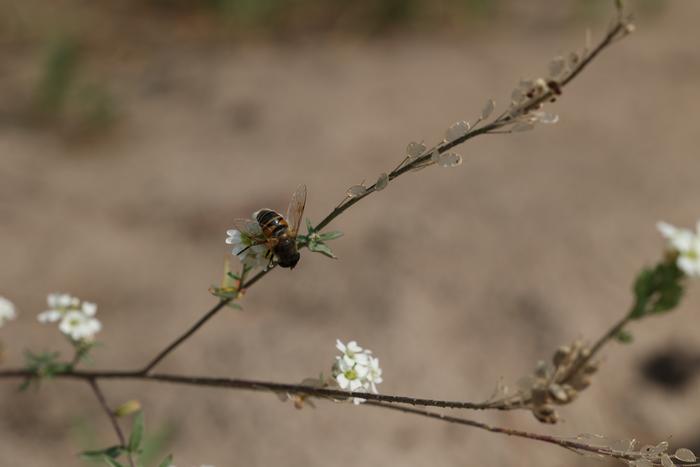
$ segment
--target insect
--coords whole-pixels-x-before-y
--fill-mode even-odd
[[[261,209],[254,214],[255,222],[248,219],[238,219],[234,221],[237,228],[252,240],[251,246],[265,244],[268,249],[266,256],[270,258],[270,264],[276,257],[277,263],[280,267],[293,269],[301,258],[297,247],[296,238],[305,207],[307,190],[305,185],[300,185],[293,194],[285,217],[272,209]]]

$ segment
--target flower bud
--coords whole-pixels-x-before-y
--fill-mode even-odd
[[[140,402],[137,400],[130,400],[120,405],[114,412],[115,417],[124,417],[139,411],[142,409]]]

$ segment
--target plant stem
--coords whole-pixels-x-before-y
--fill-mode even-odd
[[[482,422],[409,407],[401,406],[379,402],[368,401],[364,405],[372,406],[435,419],[445,422],[473,427],[494,433],[534,440],[556,445],[577,452],[583,451],[624,460],[635,460],[637,457],[607,448],[588,445],[588,444],[547,435],[494,426]]]
[[[86,378],[101,406],[107,415],[117,435],[121,447],[126,449],[126,441],[117,419],[107,402],[103,393],[99,387],[95,378]],[[131,467],[135,466],[131,453],[127,453],[128,460]]]
[[[167,356],[190,337],[209,320],[215,316],[220,310],[233,301],[233,298],[227,298],[221,300],[211,309],[196,322],[183,334],[176,339],[164,349],[145,366],[139,373],[147,374]],[[261,271],[246,282],[239,288],[239,292],[243,291],[254,284],[268,273],[272,268]]]

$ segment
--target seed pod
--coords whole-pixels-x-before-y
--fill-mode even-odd
[[[532,413],[540,422],[550,424],[555,424],[558,420],[558,415],[552,406],[548,405],[536,406],[538,407],[533,408]]]
[[[593,374],[597,372],[599,368],[599,362],[589,362],[583,367],[581,371],[585,374],[589,375]]]
[[[566,392],[560,385],[556,384],[549,385],[549,393],[553,398],[555,402],[562,404],[569,402],[569,398]]]
[[[591,382],[590,378],[587,376],[579,373],[571,379],[570,384],[575,390],[581,391],[585,389],[590,386]]]
[[[567,346],[562,346],[558,348],[553,357],[553,362],[556,367],[563,366],[567,361],[570,354],[572,350]]]
[[[544,405],[550,401],[550,396],[548,391],[546,388],[538,387],[532,389],[531,394],[532,402],[535,406]]]

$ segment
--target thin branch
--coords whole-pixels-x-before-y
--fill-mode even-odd
[[[162,382],[185,385],[205,387],[212,387],[291,394],[343,400],[354,397],[390,403],[400,403],[421,406],[461,409],[492,409],[488,403],[480,403],[427,399],[396,395],[386,395],[347,391],[336,389],[321,388],[299,384],[291,384],[231,378],[203,377],[161,373],[145,373],[141,370],[133,371],[78,371],[53,374],[52,378],[76,379],[89,381],[102,380],[125,379],[155,382]],[[37,377],[30,370],[11,369],[0,371],[0,379],[25,378]],[[504,407],[495,409],[508,410]]]
[[[391,181],[405,173],[415,169],[431,159],[433,152],[436,151],[441,154],[457,146],[478,135],[494,133],[497,129],[514,120],[512,112],[506,112],[492,122],[478,129],[474,129],[461,137],[451,141],[447,141],[428,151],[408,164],[401,164],[389,174],[389,180]],[[598,45],[580,62],[574,68],[564,79],[557,83],[560,90],[570,82],[601,52],[610,45],[626,31],[627,23],[620,18],[617,23],[612,27]],[[361,195],[348,200],[335,208],[323,219],[317,224],[314,230],[319,232],[345,211],[375,191],[376,184],[373,184]],[[536,108],[541,104],[548,101],[555,96],[554,91],[550,90],[538,97],[526,102],[525,107],[521,108],[521,114]]]
[[[299,394],[312,395],[328,398],[346,398],[354,396],[367,399],[364,405],[392,410],[439,420],[444,422],[473,427],[490,432],[553,444],[579,453],[584,452],[626,460],[635,460],[639,457],[627,453],[554,436],[495,426],[473,420],[395,404],[396,403],[406,403],[418,405],[429,405],[427,400],[400,397],[348,392],[335,390],[325,390],[302,386],[219,378],[202,378],[163,374],[142,375],[137,372],[79,372],[59,374],[55,377],[83,379],[88,381],[105,411],[108,415],[118,435],[121,445],[125,445],[124,437],[96,382],[99,379],[135,379],[147,381],[162,381],[172,383],[278,392],[295,392]],[[13,370],[0,372],[0,377],[26,377],[28,372]],[[442,404],[437,407],[450,407],[450,405]],[[682,464],[691,466],[696,464]]]
[[[341,399],[356,397],[378,402],[407,404],[415,406],[478,410],[510,410],[526,408],[531,399],[515,396],[495,401],[478,402],[456,401],[420,398],[400,395],[389,395],[354,392],[296,384],[290,384],[234,378],[202,377],[160,373],[150,373],[145,369],[132,371],[87,371],[75,370],[53,375],[54,378],[74,378],[92,381],[99,379],[134,379],[148,381],[156,381],[186,385],[284,393],[324,398]],[[590,361],[629,321],[627,316],[615,324],[600,337],[583,363]],[[37,376],[30,371],[20,369],[0,370],[0,378],[32,378]],[[193,327],[170,346],[171,351],[197,329]],[[211,316],[221,307],[210,310],[200,321],[199,327]],[[263,275],[259,274],[253,277],[250,281],[258,280]],[[153,361],[157,364],[162,358]],[[161,352],[164,357],[168,352]]]
[[[591,348],[587,356],[579,361],[577,365],[573,366],[566,377],[568,378],[574,375],[598,354],[605,345],[617,336],[630,321],[629,313],[627,314],[596,341],[596,342]]]
[[[170,344],[146,365],[139,373],[147,374],[149,372],[170,353],[185,341],[209,320],[213,317],[223,308],[232,301],[232,298],[227,298],[221,300],[183,334]]]
[[[103,393],[99,387],[95,378],[86,378],[89,384],[103,409],[107,415],[117,435],[121,447],[126,449],[126,441],[117,419],[107,402]],[[131,467],[135,466],[131,453],[128,453],[128,460]]]
[[[228,304],[233,301],[233,298],[227,298],[221,300],[183,334],[170,344],[148,363],[139,373],[145,374],[149,373],[153,368],[169,354],[195,333],[202,326]],[[273,267],[263,270],[258,273],[246,282],[239,288],[239,293],[250,287],[267,274],[274,266]]]
[[[624,460],[633,460],[638,459],[638,457],[608,448],[593,446],[588,444],[548,435],[535,433],[495,426],[469,419],[451,416],[439,413],[402,406],[393,405],[380,402],[374,402],[368,401],[364,405],[372,406],[430,418],[450,423],[473,427],[494,433],[534,440],[556,445],[579,453],[582,451],[602,456],[606,456]]]

